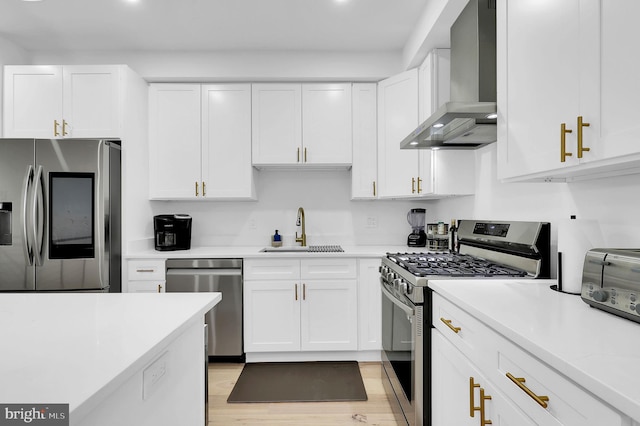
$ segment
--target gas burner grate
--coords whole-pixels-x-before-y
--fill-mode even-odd
[[[421,277],[433,275],[439,276],[462,277],[489,277],[498,276],[523,277],[528,274],[524,271],[520,270],[469,255],[447,252],[436,252],[432,253],[406,253],[388,254],[387,257],[404,269],[416,276]]]

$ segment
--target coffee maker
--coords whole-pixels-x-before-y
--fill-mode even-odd
[[[191,243],[191,227],[192,219],[189,215],[183,214],[166,214],[154,216],[155,249],[159,251],[189,250]]]
[[[412,247],[426,247],[427,237],[425,231],[425,224],[426,210],[422,208],[415,208],[410,210],[407,214],[407,222],[411,225],[412,229],[412,233],[408,235],[407,246]]]

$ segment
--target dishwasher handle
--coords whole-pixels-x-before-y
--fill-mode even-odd
[[[167,269],[167,276],[171,275],[178,276],[192,276],[196,275],[219,276],[242,276],[242,270],[237,268],[232,269],[214,268],[176,268],[174,269]]]

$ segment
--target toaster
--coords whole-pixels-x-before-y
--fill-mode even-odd
[[[581,299],[591,306],[640,323],[640,249],[610,249],[596,248],[588,251],[585,256],[582,280]]]

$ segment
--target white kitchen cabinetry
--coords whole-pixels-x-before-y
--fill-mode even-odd
[[[554,370],[472,316],[438,294],[434,292],[433,301],[432,359],[434,375],[432,398],[434,426],[457,424],[482,425],[480,411],[472,410],[471,407],[480,407],[483,401],[479,394],[481,388],[490,399],[484,400],[485,412],[484,420],[489,420],[495,425],[561,425],[574,426],[627,425],[627,421],[605,403]]]
[[[418,193],[419,177],[419,152],[412,150],[400,150],[400,142],[418,126],[418,69],[412,69],[378,82],[378,167],[379,197],[403,197],[414,196]]]
[[[351,84],[330,84],[252,84],[252,147],[253,165],[258,166],[288,165],[349,166],[352,160]]]
[[[4,66],[4,138],[120,138],[122,131],[122,105],[124,93],[123,73],[127,67],[118,65],[39,66]]]
[[[382,262],[378,259],[358,259],[358,350],[382,350],[381,337],[381,312],[382,308],[381,303],[382,297],[380,287],[380,275],[379,268]]]
[[[274,259],[246,259],[244,265],[244,344],[246,352],[334,351],[357,350],[357,310],[356,265],[355,259],[324,258],[310,259],[272,258]]]
[[[352,106],[353,116],[352,120],[353,130],[353,150],[351,176],[352,180],[351,199],[377,199],[377,89],[377,85],[373,83],[354,83],[352,87]]]
[[[640,172],[640,149],[637,140],[640,124],[637,119],[640,107],[636,101],[640,95],[637,76],[640,72],[640,58],[625,49],[628,40],[640,38],[640,29],[632,19],[640,12],[640,3],[630,0],[612,2],[589,0],[539,4],[533,0],[510,2],[499,0],[497,25],[498,47],[498,177],[507,180],[568,180]]]
[[[128,261],[127,267],[128,275],[127,292],[134,293],[138,292],[163,293],[166,291],[165,284],[166,284],[165,261],[152,259],[133,259]]]
[[[251,94],[249,84],[219,84],[213,85],[185,84],[151,84],[149,92],[150,114],[150,199],[256,199],[251,162]]]
[[[385,80],[378,83],[378,168],[379,196],[383,198],[438,198],[454,195],[467,195],[475,193],[475,154],[473,150],[400,150],[399,143],[418,126],[419,120],[424,120],[442,103],[448,101],[448,66],[446,49],[437,49],[430,54],[420,69],[413,69]],[[443,57],[439,59],[438,50],[444,50]]]

